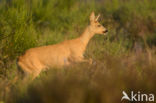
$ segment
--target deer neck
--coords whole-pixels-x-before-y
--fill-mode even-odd
[[[85,30],[80,37],[80,39],[83,43],[85,47],[86,47],[89,41],[94,35],[95,33],[92,31],[90,26],[88,26]]]

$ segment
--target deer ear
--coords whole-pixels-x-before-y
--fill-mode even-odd
[[[100,14],[98,14],[97,18],[96,16],[96,20],[97,22],[100,16]]]
[[[90,16],[90,22],[94,22],[95,20],[95,13],[93,11]]]

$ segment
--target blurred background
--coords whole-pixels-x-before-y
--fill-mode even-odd
[[[156,0],[0,0],[0,103],[112,103],[121,102],[122,93],[123,89],[126,93],[130,93],[131,91],[145,93],[151,93],[156,94]],[[79,36],[89,24],[89,16],[93,10],[97,16],[99,12],[101,15],[99,22],[107,28],[109,32],[107,36],[95,35],[89,43],[86,50],[85,55],[86,58],[93,58],[94,62],[92,65],[85,63],[80,63],[61,69],[53,68],[47,72],[43,72],[36,80],[23,82],[22,80],[15,80],[17,73],[16,60],[18,56],[23,54],[25,50],[34,47],[58,43],[62,41],[75,38]],[[122,102],[129,102],[125,100]]]

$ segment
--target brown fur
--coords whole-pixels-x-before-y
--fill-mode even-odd
[[[19,57],[18,64],[23,70],[24,72],[28,74],[32,74],[34,78],[39,75],[39,73],[43,70],[53,67],[60,67],[64,66],[69,65],[73,62],[91,62],[91,59],[88,60],[84,59],[83,53],[84,54],[86,47],[89,41],[94,35],[95,34],[106,34],[104,33],[108,31],[101,25],[99,23],[97,20],[99,17],[99,15],[96,19],[93,11],[90,17],[90,24],[85,30],[81,36],[75,39],[71,40],[67,40],[63,42],[53,45],[44,46],[40,47],[32,48],[26,51],[26,53],[22,56]]]

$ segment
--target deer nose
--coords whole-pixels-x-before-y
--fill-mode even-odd
[[[109,30],[105,30],[104,32],[103,30],[103,33],[107,33],[108,31]]]

